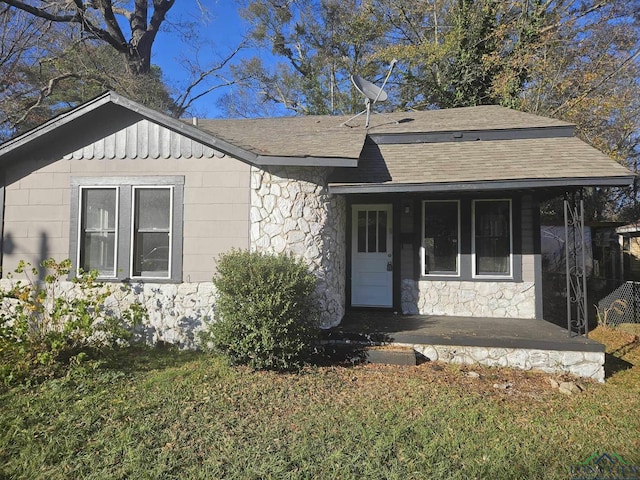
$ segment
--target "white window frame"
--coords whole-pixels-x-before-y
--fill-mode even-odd
[[[445,199],[441,200],[422,200],[422,206],[421,229],[421,245],[420,250],[421,276],[430,277],[446,277],[457,278],[461,276],[461,211],[460,200],[454,200]],[[439,271],[427,273],[425,267],[425,262],[426,250],[424,242],[425,242],[425,222],[426,204],[429,203],[456,203],[457,211],[457,244],[456,267],[456,272],[445,272]]]
[[[173,233],[174,188],[174,185],[133,185],[131,199],[131,222],[130,231],[131,235],[130,239],[129,260],[129,277],[136,280],[143,279],[160,279],[164,280],[172,278],[172,263]],[[136,212],[136,191],[144,189],[168,189],[170,194],[169,231],[169,244],[168,271],[166,276],[138,276],[134,275],[134,263],[136,227],[135,228],[136,220],[135,216]]]
[[[117,278],[118,260],[119,248],[118,250],[119,227],[120,211],[119,213],[120,203],[120,190],[118,185],[83,185],[79,187],[77,230],[77,238],[76,261],[75,265],[80,267],[81,258],[81,254],[83,246],[83,237],[84,231],[83,226],[84,200],[84,192],[87,190],[93,190],[97,189],[104,190],[115,190],[116,199],[115,212],[115,220],[114,259],[113,272],[109,275],[100,274],[100,278]]]
[[[472,262],[472,278],[485,279],[514,279],[514,258],[513,245],[514,241],[513,228],[513,203],[511,198],[492,198],[490,199],[476,199],[472,200],[471,230],[472,250],[471,260]],[[509,257],[508,261],[509,271],[504,274],[481,274],[477,272],[476,253],[476,204],[479,202],[508,202],[509,208]]]

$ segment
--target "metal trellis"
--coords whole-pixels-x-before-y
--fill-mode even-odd
[[[584,208],[583,189],[577,191],[564,193],[565,248],[567,308],[567,325],[569,336],[587,335],[588,329],[587,291],[584,224]]]

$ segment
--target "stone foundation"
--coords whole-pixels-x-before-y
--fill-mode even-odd
[[[402,346],[410,346],[417,352],[432,361],[441,361],[459,364],[480,364],[488,366],[507,367],[528,370],[537,370],[549,373],[566,373],[603,382],[605,377],[604,368],[605,352],[587,352],[508,348],[475,347],[470,346],[428,345],[406,345]]]
[[[175,345],[182,349],[194,349],[201,345],[198,334],[214,319],[216,295],[216,289],[210,281],[199,283],[165,284],[138,284],[133,286],[131,295],[147,308],[148,318],[142,327],[140,334],[144,342],[151,345],[163,342]]]
[[[137,330],[138,339],[150,345],[162,342],[175,345],[182,349],[196,349],[200,344],[198,335],[214,317],[216,290],[210,281],[200,283],[164,284],[143,283],[133,284],[130,290],[121,289],[118,284],[110,283],[106,284],[114,293],[104,301],[105,308],[115,311],[126,309],[132,302],[137,301],[147,308],[148,318]],[[73,282],[65,281],[56,286],[56,295],[72,298],[78,287]],[[2,279],[0,283],[0,288],[7,290],[11,288],[12,280]]]
[[[484,281],[480,282],[466,281],[416,280],[406,279],[402,281],[401,297],[402,301],[402,314],[409,314],[463,316],[470,316],[504,318],[535,318],[535,284],[531,282],[521,282],[517,283]]]

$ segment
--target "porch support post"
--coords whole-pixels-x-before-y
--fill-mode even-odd
[[[564,202],[565,248],[566,286],[567,318],[567,326],[569,336],[587,335],[588,331],[588,319],[585,246],[584,223],[584,207],[583,192],[581,188],[576,192],[565,192]]]

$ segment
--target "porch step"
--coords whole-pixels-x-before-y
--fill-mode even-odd
[[[371,347],[365,349],[365,362],[375,364],[404,365],[416,365],[416,354],[414,350],[410,348]]]

